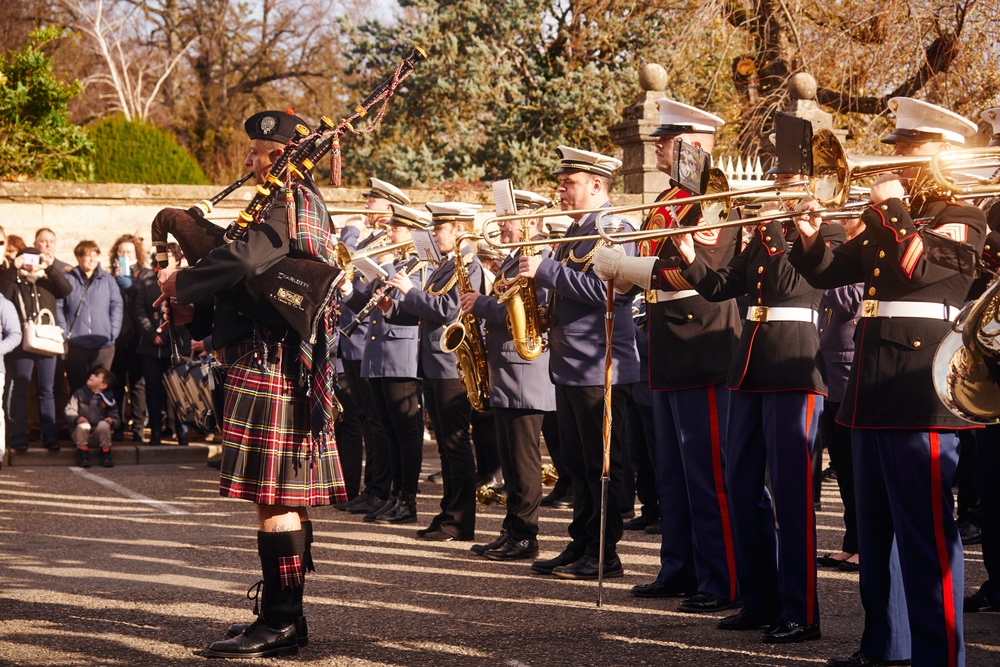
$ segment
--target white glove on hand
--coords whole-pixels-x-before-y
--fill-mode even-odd
[[[595,273],[604,280],[615,279],[615,290],[624,293],[636,285],[645,290],[649,290],[653,271],[657,257],[627,257],[618,245],[601,247],[595,252],[593,265]]]

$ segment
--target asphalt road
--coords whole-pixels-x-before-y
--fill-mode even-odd
[[[651,581],[657,572],[659,536],[630,532],[619,547],[627,576],[605,582],[603,607],[596,608],[597,582],[570,582],[531,574],[526,563],[496,563],[472,556],[468,543],[425,543],[412,537],[433,515],[442,487],[422,481],[419,525],[375,526],[329,508],[314,510],[316,573],[308,577],[305,600],[311,643],[294,657],[248,661],[257,664],[436,666],[687,665],[821,665],[829,657],[850,655],[856,648],[864,617],[857,594],[857,575],[821,569],[819,583],[823,641],[786,646],[763,645],[757,632],[735,633],[715,630],[715,622],[725,614],[699,616],[675,612],[677,600],[640,600],[628,595],[631,585]],[[245,590],[259,578],[253,507],[249,503],[219,498],[217,472],[203,465],[157,464],[81,470],[68,467],[3,467],[0,482],[0,665],[53,665],[187,665],[211,662],[197,654],[232,622],[253,620]],[[965,615],[968,666],[1000,665],[1000,613]],[[841,507],[834,482],[824,483],[819,551],[839,551]],[[565,546],[570,510],[542,509],[542,557],[554,556]],[[489,505],[478,515],[477,538],[488,542],[499,529],[503,508]],[[967,590],[974,590],[985,576],[978,546],[966,550]],[[425,448],[425,472],[437,469],[436,451]]]

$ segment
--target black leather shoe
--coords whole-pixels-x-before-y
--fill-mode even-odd
[[[428,541],[443,542],[449,542],[454,541],[458,538],[442,530],[438,529],[439,530],[432,531],[416,535],[417,539]]]
[[[558,577],[566,579],[583,580],[597,580],[600,572],[598,558],[586,555],[571,564],[554,568],[552,573]],[[604,561],[603,578],[616,578],[624,576],[624,572],[620,559],[616,557],[615,558]]]
[[[551,507],[554,502],[564,497],[565,493],[561,490],[554,489],[540,500],[540,505],[542,506]]]
[[[380,513],[375,517],[374,522],[381,524],[400,524],[417,523],[417,518],[416,499],[414,495],[401,493],[395,506],[388,510]]]
[[[643,530],[644,533],[649,534],[662,535],[662,527],[660,522],[656,522],[646,526]]]
[[[346,511],[351,514],[369,514],[377,511],[386,505],[388,498],[380,497],[373,495],[369,495],[363,501],[351,506],[349,505]]]
[[[283,628],[270,628],[259,618],[244,629],[243,633],[235,637],[212,643],[205,653],[206,657],[235,658],[243,658],[291,655],[298,653],[298,640],[294,622]]]
[[[478,555],[482,555],[489,551],[499,549],[509,539],[510,535],[505,529],[499,535],[499,536],[489,543],[473,545],[470,549],[471,552]]]
[[[661,598],[686,597],[695,593],[694,586],[686,587],[660,583],[658,580],[647,584],[639,584],[632,587],[631,594],[636,597],[645,598]]]
[[[957,525],[960,535],[961,541],[963,545],[970,545],[982,543],[982,533],[980,528],[971,522],[966,520],[959,520]]]
[[[640,514],[640,515],[631,520],[623,522],[623,529],[629,531],[642,531],[648,526],[654,523],[659,523],[659,517],[654,518]]]
[[[363,518],[363,522],[375,522],[378,517],[382,514],[390,511],[398,505],[399,501],[399,496],[387,498],[383,505],[365,514]]]
[[[569,493],[554,501],[551,505],[553,508],[560,509],[573,509],[573,494]]]
[[[1000,611],[1000,600],[994,600],[990,598],[985,591],[981,587],[976,593],[964,597],[963,607],[964,613],[992,612],[996,612]]]
[[[505,561],[518,560],[535,557],[538,553],[538,545],[537,540],[533,538],[521,540],[508,539],[498,548],[486,551],[483,555],[486,559],[501,561]]]
[[[707,613],[732,609],[739,607],[741,603],[739,600],[726,600],[710,594],[701,592],[681,602],[678,607],[678,611],[690,613]]]
[[[910,659],[898,660],[883,660],[869,656],[858,650],[848,658],[836,659],[838,658],[831,659],[826,662],[827,667],[874,667],[911,665]]]
[[[721,619],[717,625],[718,629],[727,630],[751,630],[770,627],[777,618],[777,614],[770,614],[763,612],[756,612],[742,609],[738,614]]]
[[[363,491],[358,495],[347,501],[336,503],[331,506],[334,509],[340,511],[346,511],[361,504],[366,503],[370,497],[370,495],[367,491]]]
[[[805,625],[790,621],[779,621],[774,627],[770,629],[762,635],[762,639],[763,643],[772,644],[780,644],[797,643],[805,641],[822,639],[819,624]]]
[[[571,564],[580,559],[582,555],[566,550],[554,558],[547,560],[541,560],[533,562],[531,566],[532,571],[542,574],[552,574],[555,568]]]
[[[308,646],[308,628],[305,616],[300,616],[295,619],[295,624],[298,646],[303,647]],[[228,638],[233,638],[242,634],[250,624],[242,623],[235,623],[230,626],[225,635]]]

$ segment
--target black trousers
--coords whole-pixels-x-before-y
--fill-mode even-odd
[[[420,394],[420,380],[408,378],[370,378],[372,396],[377,415],[385,431],[388,446],[393,492],[417,495],[419,475],[422,463],[422,453],[424,426]]]
[[[602,493],[604,388],[599,386],[579,387],[556,384],[556,400],[563,459],[571,475],[574,493],[573,519],[569,527],[571,543],[568,549],[574,553],[596,557],[600,556],[601,497]],[[612,392],[612,425],[610,443],[610,459],[605,538],[605,559],[616,557],[616,546],[623,534],[622,507],[623,456],[626,426],[626,408],[630,389],[629,385],[615,385]]]
[[[851,428],[836,423],[834,419],[841,403],[825,402],[824,409],[819,418],[817,443],[822,442],[828,450],[833,467],[836,471],[839,493],[844,505],[844,516],[845,532],[842,542],[842,551],[853,554],[858,553],[858,532],[851,438]],[[817,444],[814,448],[818,449],[821,445]]]
[[[507,498],[504,526],[514,540],[522,540],[536,537],[538,533],[538,519],[542,488],[541,473],[540,436],[545,413],[532,410],[493,408],[501,469],[503,473]]]
[[[992,603],[1000,600],[1000,488],[996,485],[1000,477],[1000,426],[992,425],[975,432],[978,443],[981,507],[980,517],[983,541],[982,546],[983,559],[988,578],[986,591]]]
[[[484,412],[472,410],[470,418],[472,430],[472,439],[474,446],[477,475],[477,479],[481,483],[498,480],[501,470],[501,463],[498,448],[497,434],[493,409],[489,409]]]
[[[461,539],[470,539],[474,536],[476,500],[476,468],[470,432],[471,407],[464,384],[459,379],[423,379],[425,401],[433,426],[441,461],[444,490],[440,505],[440,512],[431,523],[439,529]]]
[[[336,441],[348,499],[352,499],[358,495],[360,491],[364,453],[363,433],[359,413],[357,396],[352,390],[345,373],[340,373],[338,377],[336,396],[344,409],[341,418],[335,425]]]
[[[628,458],[631,465],[632,474],[628,479],[634,479],[634,493],[641,505],[641,515],[657,522],[659,521],[660,512],[656,487],[653,418],[652,406],[640,405],[630,400],[627,407],[627,428]],[[623,510],[628,511],[631,507],[632,496],[626,485]]]
[[[555,484],[552,492],[558,495],[564,495],[572,490],[571,474],[563,461],[559,433],[559,420],[556,411],[544,412],[542,430],[547,450],[558,475],[558,479]]]
[[[361,360],[343,362],[346,379],[356,406],[363,434],[364,448],[364,478],[363,489],[376,497],[385,498],[389,496],[392,479],[388,440],[375,408],[371,383],[368,378],[361,377]]]
[[[84,386],[92,371],[100,366],[110,371],[114,359],[115,351],[114,346],[97,349],[80,348],[71,344],[67,346],[67,351],[64,361],[71,393]]]

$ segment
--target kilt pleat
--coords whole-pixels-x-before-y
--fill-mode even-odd
[[[317,446],[315,456],[310,438],[310,413],[306,387],[299,385],[296,353],[279,346],[274,361],[259,363],[252,352],[244,354],[227,368],[224,387],[225,413],[222,423],[223,448],[220,495],[248,500],[260,505],[319,506],[347,500],[347,495],[335,439]]]

